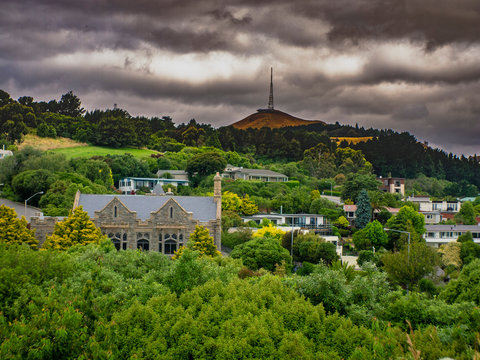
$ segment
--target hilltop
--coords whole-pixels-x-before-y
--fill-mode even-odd
[[[242,130],[251,128],[258,129],[265,127],[272,128],[279,128],[295,126],[300,126],[314,124],[326,124],[322,121],[316,120],[306,120],[295,117],[287,113],[278,110],[270,109],[261,109],[256,113],[252,114],[241,120],[231,125],[233,127]]]

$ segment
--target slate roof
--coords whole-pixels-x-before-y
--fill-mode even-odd
[[[157,195],[161,195],[165,194],[165,190],[164,192],[162,185],[159,184],[161,183],[157,183],[152,191],[153,193]]]
[[[270,170],[266,169],[246,169],[244,168],[240,170],[235,170],[242,173],[250,174],[248,175],[265,176],[271,176],[282,177],[286,177],[286,175]]]
[[[168,173],[172,175],[187,175],[187,172],[183,170],[164,170],[162,169],[157,171],[157,176],[164,175],[162,174]]]
[[[180,196],[155,196],[133,195],[87,194],[80,194],[78,205],[83,206],[83,210],[87,212],[92,219],[95,215],[95,211],[100,211],[116,197],[131,211],[136,211],[137,215],[137,219],[146,220],[150,218],[150,213],[158,210],[172,197],[178,204],[188,212],[193,212],[193,219],[204,222],[216,219],[216,204],[212,197]]]

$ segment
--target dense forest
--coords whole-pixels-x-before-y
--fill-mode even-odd
[[[26,96],[21,97],[16,101],[10,98],[9,94],[0,90],[0,141],[10,144],[21,140],[23,135],[33,129],[41,136],[53,137],[58,136],[66,137],[91,144],[114,147],[132,146],[147,147],[161,151],[177,151],[186,146],[210,146],[224,150],[248,154],[253,154],[257,157],[286,162],[303,160],[306,151],[322,144],[326,146],[322,149],[322,154],[335,154],[337,146],[329,137],[374,137],[371,140],[355,144],[340,143],[337,147],[348,147],[361,151],[377,175],[413,178],[423,175],[458,183],[480,186],[480,165],[474,157],[468,158],[428,147],[420,143],[410,133],[398,133],[392,130],[379,130],[335,124],[314,124],[306,126],[275,129],[268,128],[241,130],[228,126],[217,129],[208,124],[199,124],[193,119],[187,124],[183,123],[175,126],[172,119],[168,116],[147,118],[130,116],[126,111],[120,109],[100,110],[85,112],[78,97],[71,92],[64,94],[59,101],[35,102],[33,98]]]

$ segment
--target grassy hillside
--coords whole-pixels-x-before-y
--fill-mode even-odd
[[[75,141],[69,138],[57,137],[56,139],[50,138],[45,138],[32,134],[26,134],[24,140],[18,147],[20,149],[27,147],[25,146],[29,146],[43,151],[53,149],[65,148],[76,147],[88,146],[88,144]]]
[[[232,126],[238,129],[244,130],[249,128],[253,128],[258,129],[265,127],[272,128],[279,128],[293,126],[298,126],[309,125],[315,123],[319,123],[324,124],[324,122],[317,120],[306,120],[298,118],[284,112],[276,110],[263,110],[249,116],[231,125]]]
[[[109,155],[120,155],[125,153],[129,153],[138,158],[148,157],[152,154],[156,154],[159,152],[151,150],[125,147],[126,148],[112,148],[96,146],[79,146],[75,147],[65,148],[60,148],[52,149],[53,152],[65,154],[68,159],[80,157],[104,156]]]

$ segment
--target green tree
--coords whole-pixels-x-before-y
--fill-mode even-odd
[[[35,193],[43,191],[45,193],[53,182],[56,180],[55,174],[47,170],[40,169],[38,170],[28,170],[20,173],[13,178],[12,183],[12,187],[16,194],[18,194],[22,199],[26,199]],[[31,200],[31,203],[38,204],[39,199],[40,198],[36,197]]]
[[[60,222],[55,224],[54,233],[50,236],[48,236],[42,247],[43,249],[62,250],[66,250],[71,247],[77,245],[85,245],[93,243],[99,243],[106,238],[90,219],[88,213],[83,210],[82,205],[72,210],[67,218]]]
[[[38,241],[34,235],[34,231],[27,228],[27,222],[24,216],[18,220],[15,210],[6,206],[2,204],[0,207],[0,242],[8,244],[15,244],[26,243],[32,248],[36,249],[38,245]]]
[[[256,238],[245,243],[236,246],[234,250],[230,254],[232,258],[241,258],[245,266],[253,270],[257,270],[263,268],[270,271],[275,271],[275,264],[280,264],[284,261],[289,264],[291,263],[291,258],[289,252],[283,248],[278,240],[267,237],[263,238]]]
[[[398,252],[394,253],[386,253],[382,258],[384,268],[392,282],[405,288],[407,287],[412,288],[417,284],[419,280],[428,275],[433,273],[436,267],[440,264],[440,260],[438,252],[424,243],[414,242],[409,245],[405,246]]]
[[[355,227],[362,229],[370,222],[371,218],[371,214],[372,210],[371,211],[370,200],[367,191],[364,189],[360,191],[360,192],[357,198],[357,209],[355,213],[356,217],[355,222]]]
[[[411,235],[411,241],[420,241],[422,235],[425,231],[425,220],[424,216],[415,211],[412,207],[408,206],[402,207],[397,215],[390,218],[387,222],[387,227],[393,229],[403,231],[409,231]],[[391,232],[389,235],[390,241],[389,245],[391,249],[396,249],[400,245],[406,243],[407,234],[403,234],[401,235],[395,232]]]
[[[304,261],[310,262],[316,264],[320,262],[330,265],[334,261],[338,259],[338,256],[336,252],[336,248],[334,244],[325,241],[321,238],[313,240],[309,240],[301,242],[298,247],[298,254],[299,252],[298,260],[303,262]]]
[[[448,303],[469,301],[474,302],[477,306],[480,305],[480,259],[475,259],[463,268],[458,278],[455,280],[450,281],[440,295],[441,298],[445,299]]]
[[[342,199],[345,200],[349,199],[354,200],[358,198],[359,193],[363,190],[377,190],[380,183],[374,175],[366,174],[349,174],[343,186],[342,191]]]
[[[382,247],[386,246],[388,242],[388,237],[387,233],[383,229],[382,224],[376,220],[366,225],[364,229],[356,232],[353,236],[353,241],[357,250],[371,250],[373,246],[378,250]]]
[[[81,101],[76,95],[75,96],[71,90],[67,93],[62,95],[61,99],[58,104],[59,106],[59,113],[66,116],[77,117],[82,115],[85,111],[81,106]]]
[[[461,223],[465,225],[475,225],[477,224],[476,220],[475,211],[472,203],[468,201],[463,203],[460,210],[455,216],[455,220],[457,223]]]
[[[214,238],[209,235],[209,230],[202,226],[196,225],[194,233],[190,234],[189,241],[187,247],[193,249],[191,250],[199,251],[201,255],[212,256],[217,256],[221,255],[216,246],[214,242]]]
[[[216,172],[223,172],[227,164],[225,159],[220,153],[216,152],[206,152],[195,155],[188,162],[185,170],[188,174],[189,179],[192,181],[194,186],[199,184],[201,180],[207,176],[215,173]]]

